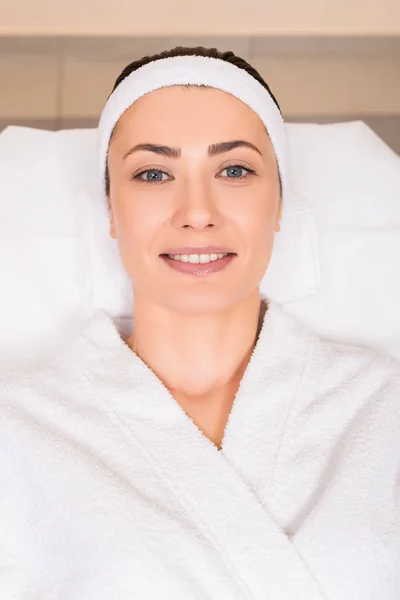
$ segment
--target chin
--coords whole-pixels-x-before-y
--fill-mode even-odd
[[[237,294],[229,294],[228,290],[220,291],[208,289],[201,290],[197,289],[186,293],[182,293],[178,292],[164,295],[161,303],[170,309],[175,311],[187,314],[209,314],[225,310],[238,301]]]
[[[234,289],[228,290],[225,285],[223,290],[213,290],[210,288],[202,290],[198,288],[187,293],[178,291],[163,296],[160,303],[172,310],[189,315],[195,315],[208,314],[220,312],[227,310],[250,295],[252,291]]]

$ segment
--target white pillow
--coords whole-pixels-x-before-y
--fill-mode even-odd
[[[374,231],[400,228],[400,157],[375,133],[362,121],[346,123],[326,124],[296,123],[287,125],[292,162],[293,177],[300,191],[311,204],[321,231],[353,230],[358,231]]]
[[[0,271],[1,283],[0,306],[0,366],[8,368],[17,361],[23,364],[41,360],[56,349],[59,341],[71,328],[80,314],[89,313],[87,303],[87,293],[77,275],[81,258],[79,252],[79,246],[77,238],[36,236],[18,232],[9,234],[2,229],[0,237]]]
[[[329,125],[287,124],[294,172],[300,199],[297,206],[304,207],[286,219],[287,231],[296,236],[296,222],[301,229],[296,248],[302,248],[302,254],[294,253],[293,237],[282,249],[282,261],[271,262],[265,281],[270,277],[276,286],[276,298],[289,311],[325,338],[381,349],[400,359],[400,321],[397,311],[400,301],[400,263],[398,259],[400,228],[400,159],[362,122]],[[12,258],[1,267],[2,285],[8,294],[0,313],[0,357],[16,359],[23,347],[26,355],[35,348],[35,356],[51,347],[50,337],[71,334],[64,325],[100,306],[108,310],[121,330],[127,327],[132,304],[131,287],[124,271],[112,270],[120,263],[115,241],[109,237],[106,207],[98,203],[96,130],[71,130],[50,132],[10,126],[0,136],[0,237],[3,241],[1,251]],[[29,264],[24,264],[18,249],[19,239],[30,258]],[[295,273],[298,279],[284,279],[288,272]],[[274,252],[283,237],[276,234]],[[47,343],[40,341],[41,319],[44,319],[42,337]],[[319,251],[313,232],[316,223]],[[285,254],[288,271],[284,274]],[[296,294],[284,296],[288,289]],[[318,264],[321,280],[318,286]]]
[[[316,294],[284,305],[286,310],[325,339],[373,348],[400,359],[400,157],[362,122],[323,125],[311,124],[292,124],[288,125],[293,163],[294,177],[301,192],[311,204],[316,218],[319,244],[320,282]]]
[[[70,331],[78,316],[89,310],[88,297],[77,234],[77,212],[73,200],[82,182],[79,169],[83,156],[77,156],[76,164],[66,171],[64,158],[65,148],[57,142],[52,132],[19,127],[9,127],[0,134],[0,365],[7,366],[18,361],[22,363],[40,360],[55,349],[60,338]]]

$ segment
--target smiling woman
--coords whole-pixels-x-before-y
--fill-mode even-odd
[[[397,363],[367,350],[323,342],[267,297],[260,297],[259,285],[269,264],[275,236],[280,230],[281,209],[290,194],[285,125],[275,98],[255,70],[233,54],[198,48],[180,48],[128,65],[117,81],[99,120],[100,178],[109,209],[110,235],[115,240],[134,292],[134,329],[131,337],[123,341],[110,316],[100,311],[90,317],[73,343],[41,370],[1,382],[0,431],[0,598],[37,598],[145,600],[246,600],[396,600],[400,583],[400,463],[400,377]]]
[[[123,264],[132,281],[135,295],[136,342],[139,343],[142,301],[150,300],[170,309],[171,317],[162,319],[171,323],[172,313],[186,320],[186,327],[204,328],[204,319],[188,321],[185,315],[211,313],[231,306],[255,291],[267,268],[272,250],[274,232],[279,230],[281,199],[278,167],[272,144],[260,118],[243,102],[221,90],[193,87],[189,90],[176,86],[154,91],[139,98],[120,118],[108,151],[108,166],[111,177],[109,191],[111,236],[117,238]],[[227,270],[217,278],[207,277],[216,270],[203,268],[193,272],[198,277],[188,278],[177,277],[159,258],[164,254],[181,255],[184,261],[208,263],[209,246],[228,248],[217,252],[236,254],[236,261],[220,259]],[[259,316],[250,311],[242,304],[245,315]],[[193,330],[191,338],[198,339],[198,331]],[[223,369],[218,369],[218,377],[223,376]],[[185,391],[195,393],[192,378],[191,390]],[[205,372],[200,381],[206,384]],[[175,322],[176,331],[183,329]],[[212,359],[208,349],[208,362]]]
[[[278,231],[282,200],[279,171],[272,143],[261,119],[249,106],[232,95],[219,89],[194,86],[168,86],[142,95],[119,118],[108,149],[110,233],[118,242],[122,263],[132,282],[135,300],[135,331],[128,343],[157,373],[171,392],[183,402],[187,411],[204,431],[208,421],[220,420],[221,405],[232,404],[238,383],[255,342],[260,308],[259,284],[268,266],[272,251],[274,232]],[[200,398],[210,403],[209,414],[200,420],[197,409]],[[225,422],[211,436],[218,446],[221,442]],[[156,332],[165,331],[163,340]],[[153,356],[161,357],[155,364]]]

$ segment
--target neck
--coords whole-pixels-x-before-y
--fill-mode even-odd
[[[239,383],[250,359],[261,328],[267,304],[261,302],[258,289],[234,305],[216,313],[194,314],[182,313],[152,302],[135,292],[134,331],[127,341],[128,346],[144,361],[172,393],[176,392],[190,399],[197,399],[217,394]]]

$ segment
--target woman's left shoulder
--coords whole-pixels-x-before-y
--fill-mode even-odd
[[[325,338],[307,326],[300,320],[294,316],[285,312],[280,308],[275,310],[280,321],[284,323],[283,335],[295,338],[299,341],[297,348],[304,347],[304,352],[308,357],[308,374],[314,379],[318,379],[321,383],[325,381],[327,386],[333,389],[338,386],[348,390],[359,387],[365,391],[385,388],[396,391],[400,395],[400,362],[388,355],[375,349],[350,343],[341,342]],[[400,396],[397,402],[400,406]]]
[[[318,338],[314,345],[314,362],[321,365],[319,382],[322,390],[326,392],[336,390],[339,402],[351,403],[351,405],[366,414],[375,415],[376,421],[390,419],[398,427],[399,437],[398,443],[400,448],[400,362],[382,352],[355,345],[322,340]]]
[[[326,341],[319,339],[318,344],[321,354],[325,355],[325,359],[330,365],[330,372],[340,371],[347,374],[352,378],[362,377],[364,381],[380,383],[383,384],[390,383],[396,386],[400,386],[400,362],[380,351],[352,344],[330,341]]]

